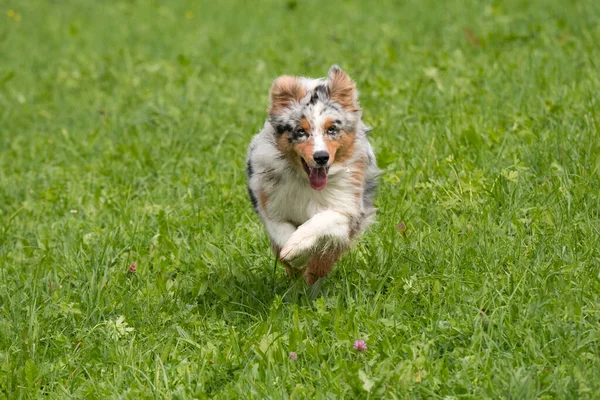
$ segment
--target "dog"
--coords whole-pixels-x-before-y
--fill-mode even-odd
[[[351,244],[375,220],[374,198],[379,172],[373,150],[368,140],[370,129],[362,121],[362,112],[358,102],[358,93],[355,82],[338,65],[332,65],[326,78],[314,79],[284,75],[274,81],[270,90],[270,105],[267,119],[261,131],[254,136],[249,146],[246,169],[249,197],[270,238],[273,251],[286,268],[288,275],[299,276],[303,271],[306,282],[311,285],[329,273],[335,263]]]

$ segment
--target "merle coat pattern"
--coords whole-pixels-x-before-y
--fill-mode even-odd
[[[254,137],[249,147],[247,163],[248,191],[253,205],[268,232],[274,251],[285,265],[290,276],[303,271],[306,281],[312,284],[321,277],[326,276],[342,253],[348,249],[353,240],[371,224],[376,212],[373,199],[379,173],[373,151],[367,137],[370,130],[361,120],[362,112],[358,103],[358,94],[355,84],[345,72],[334,64],[325,78],[311,79],[302,77],[282,76],[275,80],[270,91],[271,102],[263,129]]]

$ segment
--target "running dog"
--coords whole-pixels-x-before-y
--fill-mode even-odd
[[[261,219],[271,240],[272,249],[286,267],[288,275],[295,276],[303,272],[307,283],[312,284],[329,273],[333,265],[359,235],[373,222],[376,212],[374,197],[379,172],[374,153],[366,135],[372,130],[361,121],[362,111],[358,103],[358,92],[354,81],[335,64],[330,69],[326,78],[312,79],[303,77],[281,76],[273,82],[270,92],[270,105],[267,119],[262,130],[252,138],[248,151],[247,164],[248,192],[254,208]]]

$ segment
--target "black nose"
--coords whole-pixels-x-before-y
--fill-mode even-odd
[[[324,165],[328,162],[329,158],[329,153],[326,151],[320,150],[322,151],[318,151],[313,154],[313,158],[318,165]]]

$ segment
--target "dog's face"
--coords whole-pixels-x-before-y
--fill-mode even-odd
[[[328,172],[331,164],[342,163],[353,155],[357,124],[362,114],[357,102],[358,95],[354,83],[346,73],[336,66],[332,66],[326,80],[317,81],[289,76],[282,76],[275,80],[271,89],[271,105],[269,111],[269,121],[275,131],[277,147],[293,166],[305,170],[311,187],[316,190],[323,190],[327,183]]]

